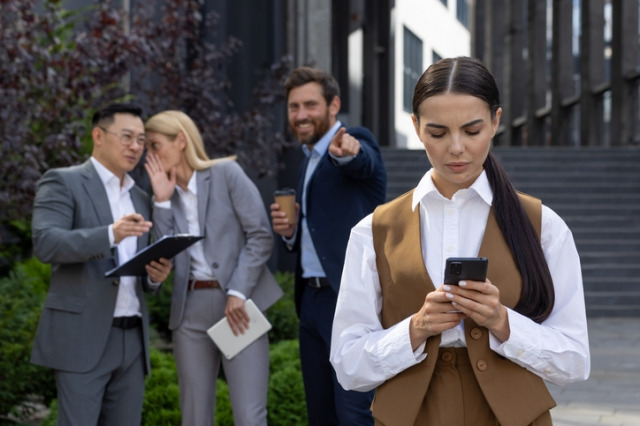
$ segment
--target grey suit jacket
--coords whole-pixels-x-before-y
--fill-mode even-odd
[[[117,265],[117,251],[110,248],[108,226],[114,222],[105,189],[91,161],[80,165],[47,171],[39,181],[33,209],[32,230],[34,253],[39,260],[52,265],[50,284],[37,330],[31,357],[33,363],[59,370],[82,373],[95,367],[104,351],[108,336],[111,330],[119,282],[118,278],[105,278],[103,273]],[[148,353],[148,318],[142,284],[146,279],[139,279],[136,288],[143,319],[143,338],[145,349],[147,372],[150,371]],[[150,218],[150,200],[144,191],[134,186],[130,192],[135,210],[146,218]],[[138,250],[149,242],[149,234],[138,237]]]
[[[261,310],[265,310],[281,297],[283,293],[266,265],[273,249],[273,237],[267,215],[259,191],[237,163],[231,160],[220,162],[207,169],[196,172],[199,228],[204,237],[204,255],[225,292],[232,289],[237,291],[252,299]],[[189,253],[187,249],[174,257],[174,279],[169,328],[173,330],[179,326],[183,317],[191,267]],[[158,238],[163,235],[169,235],[189,232],[187,219],[180,200],[180,196],[176,190],[171,199],[171,209],[155,207],[153,211],[154,235]]]

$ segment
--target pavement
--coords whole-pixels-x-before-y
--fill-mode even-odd
[[[561,386],[546,383],[558,405],[551,410],[554,426],[640,426],[640,317],[636,318],[588,318],[591,359],[591,374],[587,381]]]

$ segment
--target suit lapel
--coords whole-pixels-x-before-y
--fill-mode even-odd
[[[105,188],[98,174],[90,160],[88,160],[82,165],[81,174],[83,181],[83,185],[87,194],[86,201],[94,210],[97,217],[101,225],[108,225],[113,223],[114,221]]]
[[[177,190],[175,190],[172,196],[171,201],[171,207],[174,212],[174,215],[176,227],[176,233],[186,234],[189,233],[188,222],[184,210],[180,196]]]
[[[310,157],[304,155],[303,160],[300,167],[298,176],[298,180],[296,196],[296,201],[302,205],[302,197],[304,186],[304,180]]]
[[[207,213],[211,183],[211,174],[207,171],[196,171],[197,194],[198,206],[198,217],[200,234],[204,236],[205,224],[205,218],[207,217]]]
[[[132,202],[135,211],[143,215],[147,220],[148,208],[145,204],[145,200],[143,196],[137,191],[135,186],[129,191],[131,198]],[[138,251],[147,246],[149,239],[149,235],[150,234],[146,233],[137,238],[137,249]]]
[[[317,174],[320,173],[323,168],[330,165],[331,160],[329,154],[329,144],[319,160],[312,174],[309,178],[309,182],[308,187],[309,187]],[[304,179],[308,165],[310,157],[305,157],[305,163],[303,163],[303,167],[302,182]],[[337,132],[337,130],[330,136],[333,138]]]

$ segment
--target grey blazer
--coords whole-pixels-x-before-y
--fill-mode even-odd
[[[205,236],[203,241],[205,258],[212,268],[216,277],[225,292],[232,289],[238,291],[254,301],[263,312],[284,294],[266,265],[271,254],[274,243],[270,225],[259,191],[254,184],[234,160],[220,162],[202,171],[196,171],[199,228]],[[173,330],[179,326],[183,317],[190,273],[190,257],[187,249],[174,257],[174,279],[169,328]],[[153,211],[154,234],[157,239],[161,236],[189,232],[187,219],[180,200],[180,196],[176,190],[171,199],[171,209],[155,207]]]
[[[38,183],[33,212],[32,231],[34,254],[39,260],[52,265],[50,283],[36,334],[31,357],[33,363],[55,369],[80,373],[86,372],[95,367],[104,351],[112,324],[119,282],[117,278],[105,278],[103,273],[117,265],[117,251],[111,249],[108,234],[108,226],[114,222],[105,189],[93,165],[90,160],[80,165],[47,171]],[[147,280],[139,278],[136,288],[143,320],[143,336],[147,372],[149,372],[148,319],[142,283]],[[134,186],[130,192],[135,210],[146,218],[150,218],[150,200],[145,192]],[[149,242],[149,234],[138,237],[138,250]]]

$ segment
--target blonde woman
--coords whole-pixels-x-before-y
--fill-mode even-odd
[[[156,237],[169,234],[186,233],[206,236],[203,240],[176,256],[169,327],[172,331],[175,358],[179,380],[182,425],[197,426],[213,426],[216,400],[216,381],[221,363],[228,383],[235,425],[266,425],[269,358],[268,336],[264,335],[231,360],[225,359],[206,333],[209,327],[226,315],[235,334],[245,332],[249,319],[244,307],[246,299],[252,299],[263,312],[281,296],[282,292],[266,265],[272,251],[273,239],[265,208],[257,188],[232,157],[212,160],[207,157],[201,135],[193,120],[182,112],[169,110],[154,115],[145,123],[148,155],[145,167],[150,177],[155,198],[153,220]]]

